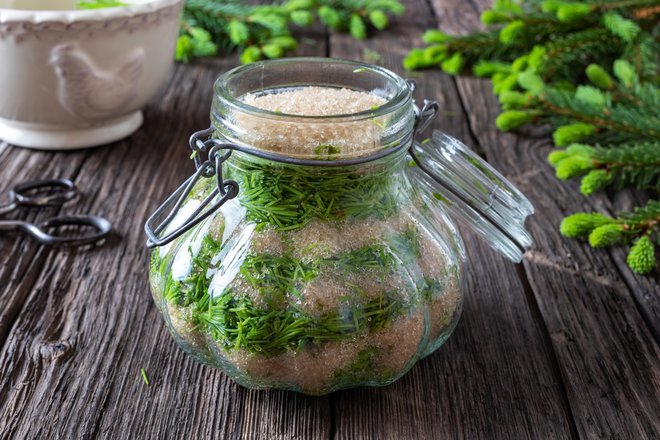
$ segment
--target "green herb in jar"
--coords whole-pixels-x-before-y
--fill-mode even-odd
[[[223,228],[215,228],[205,221],[152,261],[154,296],[166,305],[168,326],[182,347],[202,360],[222,367],[230,376],[246,386],[288,388],[316,395],[357,384],[386,384],[401,376],[415,361],[437,347],[453,328],[462,298],[452,269],[452,239],[445,243],[443,225],[433,224],[431,208],[415,204],[420,198],[407,175],[406,153],[403,149],[384,158],[356,165],[309,166],[281,162],[234,150],[223,165],[224,178],[238,182],[239,194],[210,218]],[[387,136],[393,122],[412,128],[412,118],[388,113],[385,100],[364,92],[304,86],[283,90],[264,90],[237,99],[266,112],[241,106],[214,106],[214,125],[217,137],[283,156],[324,161],[357,157],[397,145],[396,135]],[[216,180],[203,178],[188,196],[185,203],[199,203],[215,190]]]

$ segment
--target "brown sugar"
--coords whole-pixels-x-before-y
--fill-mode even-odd
[[[375,367],[384,372],[389,372],[391,378],[396,378],[406,371],[418,357],[418,352],[425,333],[424,316],[420,309],[410,315],[403,316],[393,321],[381,330],[336,342],[332,342],[306,348],[297,352],[289,351],[280,355],[269,357],[250,353],[240,350],[227,355],[230,361],[241,373],[248,376],[250,381],[266,385],[292,386],[299,387],[305,392],[311,394],[322,394],[330,391],[337,371],[350,369],[361,350],[374,347],[378,350],[374,359]],[[375,370],[374,377],[379,374]]]
[[[349,115],[372,109],[385,103],[384,99],[370,93],[344,88],[335,88],[327,87],[308,86],[299,88],[284,89],[278,93],[258,94],[247,94],[244,98],[244,103],[263,110],[289,115],[322,116]]]
[[[283,89],[274,93],[262,94],[246,94],[243,99],[245,103],[258,109],[281,113],[281,117],[269,119],[263,116],[255,116],[244,113],[236,114],[236,121],[245,135],[245,142],[260,149],[281,153],[291,156],[313,158],[332,151],[342,157],[353,157],[363,155],[380,148],[381,142],[380,138],[385,121],[375,117],[349,117],[329,120],[307,118],[311,116],[323,117],[349,115],[372,110],[384,104],[386,100],[370,93],[342,88],[318,87],[308,87]],[[295,116],[307,116],[303,118]]]

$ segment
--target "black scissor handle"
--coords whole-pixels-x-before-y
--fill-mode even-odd
[[[0,220],[0,231],[9,231],[20,230],[27,234],[42,244],[47,245],[59,245],[82,246],[94,243],[103,239],[108,235],[112,228],[111,222],[101,217],[84,215],[74,215],[72,216],[62,216],[54,217],[37,226],[37,225],[24,221],[18,220]],[[65,235],[59,235],[48,230],[51,230],[69,226],[80,227],[80,226],[91,227],[92,231],[88,234],[75,236]]]
[[[91,244],[99,241],[103,239],[108,235],[112,228],[111,223],[106,219],[98,216],[82,215],[73,215],[69,216],[58,216],[47,220],[39,226],[41,234],[37,236],[30,232],[29,233],[40,242],[47,245],[54,245],[63,244],[77,246]],[[54,233],[48,233],[44,231],[52,228],[56,229],[68,226],[90,226],[94,231],[87,235],[75,236],[61,236]]]
[[[68,179],[61,178],[48,180],[30,181],[19,184],[12,188],[9,193],[10,202],[26,206],[58,206],[75,197],[77,193],[74,183]]]

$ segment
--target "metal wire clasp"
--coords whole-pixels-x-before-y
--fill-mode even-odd
[[[439,110],[439,106],[437,102],[424,99],[424,104],[421,110],[419,108],[415,103],[413,107],[415,114],[414,136],[422,132],[430,125],[437,115]]]
[[[190,177],[173,193],[166,200],[147,220],[144,228],[148,238],[147,247],[151,248],[168,244],[208,217],[229,200],[237,196],[239,189],[238,183],[233,180],[223,180],[222,163],[231,157],[233,144],[223,143],[219,140],[210,138],[214,129],[207,129],[193,134],[190,139],[190,146],[193,151],[193,157],[197,171]],[[178,219],[177,215],[194,187],[201,177],[210,178],[216,176],[216,187],[200,204],[193,212],[183,219]],[[208,151],[208,158],[204,161],[201,156]],[[164,214],[165,218],[158,223]],[[159,235],[164,231],[164,235]]]
[[[425,130],[435,118],[439,111],[439,107],[438,102],[424,99],[422,108],[421,110],[413,100],[413,108],[415,115],[415,120],[413,134],[413,143],[415,136]],[[416,83],[413,79],[405,79],[412,94],[414,94],[417,88]]]
[[[148,237],[147,244],[149,248],[166,245],[208,217],[227,201],[237,196],[240,187],[235,180],[223,180],[222,163],[228,159],[234,150],[245,152],[260,157],[287,163],[316,166],[335,166],[356,164],[374,160],[406,146],[406,141],[396,148],[383,150],[371,156],[348,160],[332,161],[306,160],[279,156],[272,153],[264,152],[248,147],[224,142],[213,138],[215,129],[209,128],[192,134],[189,143],[197,171],[189,178],[149,217],[144,228]],[[209,178],[216,176],[216,187],[189,216],[182,219],[176,218],[188,196],[201,177]],[[415,124],[411,138],[426,128],[438,113],[438,106],[437,102],[425,100],[421,110],[415,105]],[[414,89],[414,84],[410,87]]]

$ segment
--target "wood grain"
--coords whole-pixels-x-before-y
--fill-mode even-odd
[[[492,127],[497,105],[486,82],[472,79],[454,79],[436,71],[412,74],[418,83],[417,97],[437,99],[443,112],[434,125],[474,146],[528,194],[540,213],[528,223],[537,243],[518,267],[503,259],[465,230],[465,239],[470,262],[463,316],[455,333],[439,351],[418,363],[404,378],[389,387],[347,390],[317,399],[289,392],[246,390],[217,370],[198,364],[176,347],[150,297],[147,280],[148,263],[142,228],[145,217],[193,170],[186,142],[192,132],[207,127],[213,80],[239,61],[233,56],[176,66],[169,81],[145,111],[145,126],[130,138],[99,149],[66,153],[33,152],[0,144],[0,191],[21,180],[64,176],[75,180],[83,194],[60,210],[33,210],[16,214],[37,222],[58,212],[99,214],[113,221],[116,233],[103,247],[88,249],[48,249],[16,235],[0,237],[0,439],[147,439],[212,438],[277,439],[586,438],[651,438],[660,431],[658,353],[657,340],[659,298],[657,280],[630,275],[620,253],[590,250],[578,242],[565,240],[556,233],[556,224],[564,214],[589,207],[605,211],[623,207],[638,195],[628,194],[611,201],[606,198],[581,199],[570,183],[558,183],[545,163],[548,142],[497,133]],[[478,27],[476,11],[485,6],[482,2],[438,1],[409,0],[406,15],[395,20],[388,30],[362,42],[316,28],[304,32],[318,43],[300,45],[299,54],[367,59],[402,74],[401,59],[428,26],[462,33]],[[143,383],[139,369],[145,368],[151,385]]]
[[[27,294],[34,284],[47,255],[45,249],[26,235],[2,234],[0,240],[0,286],[4,287],[4,294],[0,295],[0,348],[4,343],[8,334],[25,302]],[[56,155],[52,153],[36,154],[27,150],[12,148],[3,143],[0,147],[0,194],[6,194],[12,186],[24,181],[66,177],[74,180],[87,156],[85,152],[62,153],[64,162],[53,160]],[[61,212],[59,208],[52,207],[36,209],[22,207],[16,211],[8,214],[7,218],[24,219],[37,224]],[[66,213],[70,204],[66,204],[62,212]],[[86,197],[82,193],[76,201]],[[7,200],[1,200],[0,206],[5,204]]]

